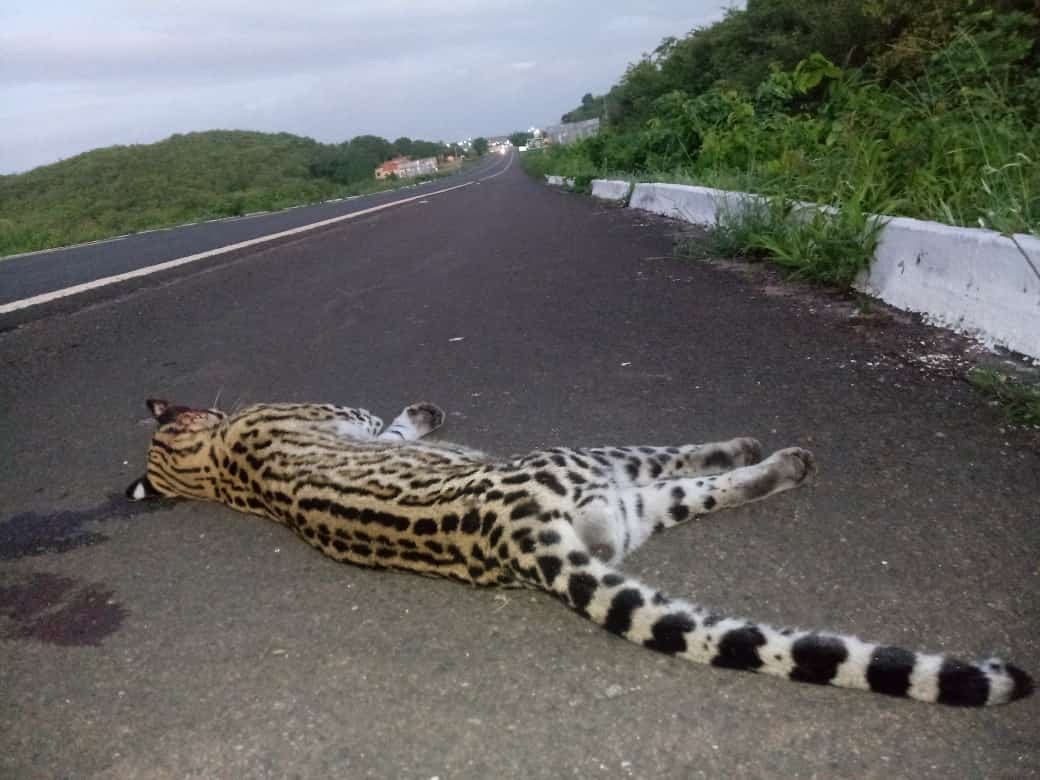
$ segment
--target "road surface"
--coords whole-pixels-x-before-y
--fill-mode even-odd
[[[195,223],[175,228],[153,230],[72,247],[0,257],[0,306],[56,290],[103,278],[290,229],[479,180],[501,170],[506,161],[493,154],[466,170],[452,175],[389,191],[363,196],[358,196],[272,212],[265,212]]]
[[[146,396],[231,407],[259,400],[332,401],[366,406],[388,419],[411,400],[430,399],[450,410],[443,437],[502,454],[550,445],[659,444],[756,435],[769,450],[797,444],[815,450],[821,470],[816,485],[680,528],[650,541],[625,569],[675,595],[773,623],[831,628],[872,639],[975,657],[997,652],[1034,673],[1040,671],[1040,459],[965,383],[943,374],[957,343],[912,321],[778,282],[773,275],[671,259],[673,223],[543,187],[514,166],[500,177],[303,235],[69,299],[25,319],[0,319],[0,754],[0,777],[220,777],[480,778],[493,777],[1027,777],[1039,774],[1040,696],[991,710],[960,710],[698,666],[646,651],[610,636],[540,593],[475,589],[406,574],[369,571],[325,559],[282,528],[211,504],[130,505],[120,492],[144,468]]]

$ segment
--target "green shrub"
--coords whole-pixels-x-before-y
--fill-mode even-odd
[[[752,235],[752,240],[759,250],[767,253],[771,260],[790,271],[793,276],[814,282],[842,287],[849,287],[861,270],[869,268],[883,223],[846,204],[834,213],[815,211],[808,217],[782,205],[772,210],[776,217]]]
[[[679,248],[683,254],[701,259],[713,257],[736,257],[751,260],[770,260],[790,272],[792,276],[816,283],[845,287],[850,286],[860,271],[867,268],[874,253],[883,222],[850,205],[838,211],[809,209],[787,200],[753,201],[735,209],[722,210],[717,214],[715,227],[703,238],[686,240]]]
[[[730,12],[722,22],[681,39],[666,39],[652,55],[632,66],[602,102],[607,126],[599,135],[550,152],[542,161],[546,172],[575,176],[625,175],[644,180],[675,181],[756,192],[790,201],[809,201],[835,207],[844,217],[775,234],[771,253],[777,257],[838,255],[841,247],[869,244],[865,213],[888,213],[997,230],[1040,234],[1040,53],[1038,16],[1016,0],[982,3],[958,0],[924,0],[918,12],[929,20],[926,26],[899,0],[871,0],[867,3],[775,0]],[[850,46],[837,60],[834,46],[805,24],[813,18],[831,30],[860,28],[860,37],[835,33]],[[859,261],[849,260],[838,278],[848,278]],[[821,261],[821,267],[836,268],[836,261]]]
[[[704,235],[681,239],[677,248],[681,254],[697,259],[726,258],[739,258],[753,261],[768,259],[768,253],[758,240],[760,236],[769,234],[775,219],[786,217],[764,200],[746,204],[738,210],[723,209],[717,213],[715,226]]]

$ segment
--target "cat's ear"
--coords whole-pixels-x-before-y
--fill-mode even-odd
[[[146,405],[150,412],[155,419],[158,420],[163,416],[170,407],[169,402],[161,399],[146,399]]]
[[[142,476],[130,484],[126,489],[125,494],[129,500],[138,501],[163,495],[153,487],[147,476]]]

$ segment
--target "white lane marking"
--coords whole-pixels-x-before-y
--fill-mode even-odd
[[[139,235],[150,232],[155,232],[163,228],[143,230],[136,233],[117,236],[76,244],[66,245],[8,255],[0,256],[0,263],[7,260],[38,255],[62,251],[69,249],[92,246],[119,241],[123,240],[133,235]]]
[[[515,155],[512,153],[510,153],[507,164],[505,166],[501,171],[499,171],[492,175],[479,179],[481,182],[489,180],[501,175],[507,171],[511,166],[514,160]]]
[[[275,233],[224,246],[111,276],[0,305],[0,315],[9,313],[85,292],[138,277],[144,276],[208,258],[306,232],[315,229],[401,205],[424,198],[428,198],[470,186],[476,183],[472,181],[455,186],[418,195],[312,223]]]
[[[253,212],[245,215],[222,217],[212,219],[182,223],[177,225],[139,230],[135,232],[91,241],[48,248],[0,256],[0,261],[51,253],[120,241],[130,237],[163,231],[172,231],[180,228],[219,222],[230,222],[272,213],[279,213],[306,207],[319,207],[324,205],[357,199],[366,196],[362,195],[351,195],[307,204],[297,204],[273,211]],[[410,189],[416,186],[427,186],[437,180],[430,180],[417,185],[407,185],[397,190]],[[369,194],[377,195],[382,193],[377,192]]]
[[[187,222],[169,226],[144,229],[130,233],[75,244],[71,244],[0,256],[0,263],[8,260],[100,245],[123,240],[127,238],[163,231],[173,231],[181,228],[221,222],[234,222],[306,206],[321,206],[327,203],[336,203],[345,199],[340,198],[311,204],[301,204],[274,211],[267,211],[253,212],[243,215],[222,217],[206,220]]]

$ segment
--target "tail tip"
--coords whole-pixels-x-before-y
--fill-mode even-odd
[[[1030,675],[1021,669],[1011,664],[1006,664],[1004,669],[1013,682],[1013,686],[1008,696],[1008,702],[1024,698],[1032,694],[1035,688],[1035,684]]]
[[[971,664],[953,659],[946,659],[939,674],[939,693],[937,702],[950,705],[973,707],[1005,704],[1030,695],[1034,689],[1034,680],[1019,667],[1004,662],[997,657]]]

